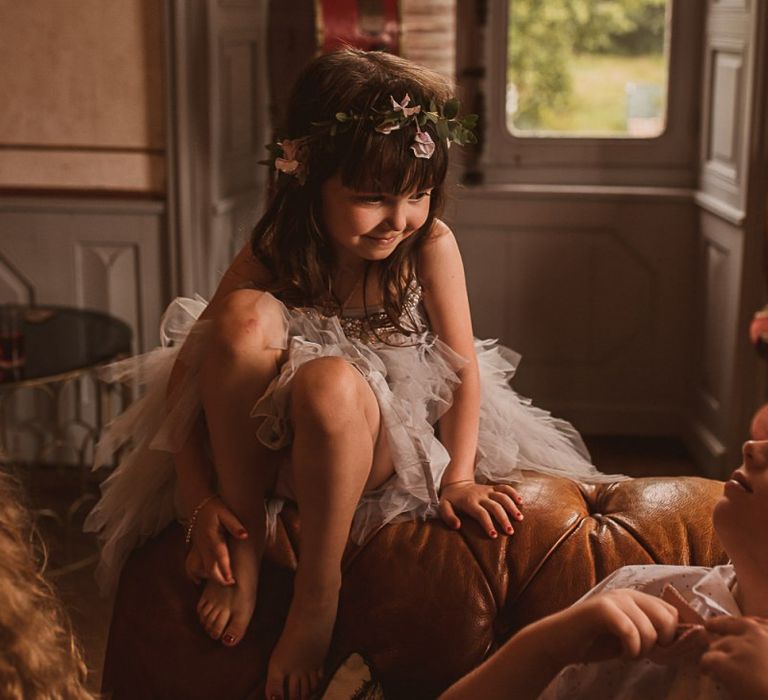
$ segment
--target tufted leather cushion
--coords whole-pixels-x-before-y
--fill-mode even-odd
[[[471,521],[458,532],[449,530],[438,521],[401,523],[384,528],[361,547],[348,549],[344,565],[344,580],[329,666],[355,650],[366,655],[380,674],[388,698],[432,698],[483,659],[521,626],[570,604],[608,574],[622,565],[651,563],[713,565],[726,561],[711,526],[711,510],[723,487],[719,482],[697,478],[646,478],[595,486],[530,473],[521,488],[525,517],[514,536],[491,540]],[[269,546],[261,578],[257,609],[247,635],[238,647],[230,650],[206,637],[193,612],[200,591],[183,576],[184,536],[176,524],[134,553],[123,572],[117,596],[104,669],[104,692],[112,692],[114,700],[244,698],[262,698],[265,667],[288,608],[301,524],[294,508],[283,513],[276,540]]]

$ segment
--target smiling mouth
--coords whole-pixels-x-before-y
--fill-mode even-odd
[[[734,482],[740,486],[744,490],[749,493],[753,493],[753,490],[746,478],[740,471],[737,470],[733,472],[730,478],[730,481]]]

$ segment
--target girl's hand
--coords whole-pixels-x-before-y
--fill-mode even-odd
[[[511,534],[515,531],[510,520],[520,521],[524,518],[518,507],[523,504],[522,498],[514,488],[508,485],[484,485],[475,483],[473,480],[450,482],[442,486],[439,507],[440,516],[448,526],[457,529],[462,525],[457,513],[461,512],[475,519],[491,538],[497,538],[497,533],[492,520],[495,519],[501,530],[507,534]]]
[[[702,671],[724,685],[734,697],[751,700],[768,698],[768,675],[765,670],[768,663],[768,620],[754,617],[728,617],[722,616],[705,621],[705,627],[712,637],[708,650],[701,656],[700,667]]]
[[[232,573],[226,538],[227,533],[238,539],[245,539],[249,536],[242,524],[232,511],[217,497],[203,505],[198,512],[191,534],[190,549],[185,560],[185,569],[187,576],[197,583],[202,579],[211,579],[222,585],[231,585],[235,583]]]
[[[598,661],[620,656],[630,659],[647,656],[658,646],[669,646],[674,641],[678,625],[678,610],[673,606],[657,597],[629,589],[619,589],[599,594],[585,600],[564,611],[563,616],[572,618],[566,622],[566,629],[570,624],[572,633],[582,637],[573,640],[573,647],[577,657],[569,663]]]

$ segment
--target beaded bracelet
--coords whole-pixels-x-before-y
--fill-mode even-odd
[[[218,494],[213,493],[205,498],[194,508],[186,525],[185,536],[185,544],[190,545],[193,530],[200,512],[209,502],[218,497]]]

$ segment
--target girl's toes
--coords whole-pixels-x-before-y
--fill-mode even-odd
[[[293,673],[289,675],[287,683],[288,689],[288,697],[292,700],[303,700],[302,691],[302,674],[298,673]]]
[[[221,637],[221,642],[226,646],[232,647],[239,643],[240,637],[226,630]]]
[[[304,677],[302,693],[302,700],[309,700],[313,694],[319,687],[321,677],[318,671],[312,671],[305,675]]]
[[[247,625],[237,619],[234,615],[226,627],[221,636],[222,642],[228,646],[234,646],[242,639],[246,631]]]
[[[241,630],[235,626],[231,622],[222,633],[221,638],[222,643],[228,646],[235,646],[240,642],[244,634],[244,630]]]
[[[221,612],[221,608],[211,605],[205,611],[200,617],[201,622],[203,626],[207,629],[211,627],[213,623],[216,618]]]
[[[308,700],[310,693],[310,687],[309,678],[307,674],[299,674],[297,683],[298,689],[297,700]]]
[[[214,626],[216,621],[218,617],[222,612],[218,610],[214,610],[206,616],[202,623],[206,633],[211,637],[214,638]]]
[[[211,619],[209,630],[209,634],[212,638],[217,640],[220,639],[228,623],[229,617],[226,611],[221,611],[218,615]]]
[[[269,672],[265,686],[265,692],[266,700],[286,700],[286,696],[284,694],[284,679],[282,675],[273,672]]]
[[[213,621],[222,611],[222,607],[211,602],[204,606],[202,610],[199,614],[199,618],[202,625],[207,628],[211,625]]]

